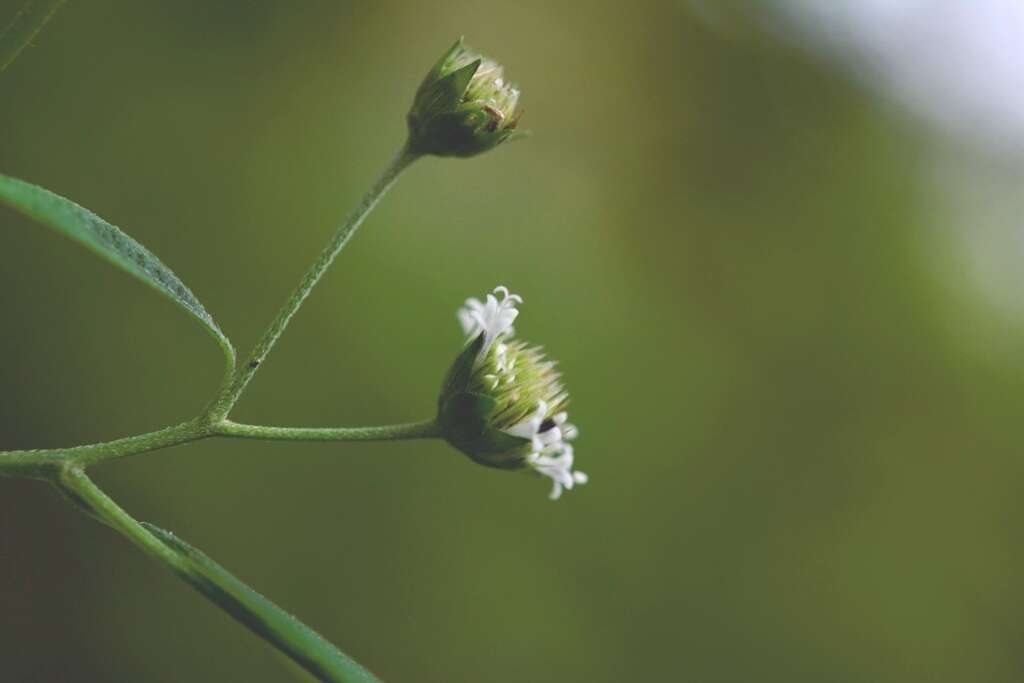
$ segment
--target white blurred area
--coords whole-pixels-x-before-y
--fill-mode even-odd
[[[933,204],[931,218],[949,240],[939,240],[935,253],[936,272],[955,298],[967,293],[997,318],[1019,330],[1024,326],[1024,0],[767,0],[759,6],[770,9],[772,25],[853,74],[882,97],[925,125],[935,156],[926,155],[922,171]],[[965,326],[960,335],[981,346],[999,347],[998,332]]]
[[[776,6],[812,43],[842,59],[849,67],[921,117],[996,154],[1024,156],[1024,0],[788,0]]]

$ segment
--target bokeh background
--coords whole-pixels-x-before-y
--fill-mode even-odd
[[[551,504],[545,481],[479,468],[442,443],[309,444],[209,441],[104,465],[95,477],[134,515],[176,531],[390,681],[1019,681],[1024,674],[1023,588],[1024,295],[1022,214],[1024,18],[1011,2],[772,3],[622,2],[184,2],[71,1],[0,80],[0,169],[73,198],[129,232],[174,268],[243,351],[252,343],[331,232],[404,138],[404,115],[421,76],[456,36],[500,60],[522,87],[530,139],[471,160],[427,160],[414,167],[370,219],[302,311],[236,411],[238,420],[287,425],[362,425],[429,417],[441,377],[462,342],[453,312],[465,298],[504,283],[526,297],[517,331],[559,358],[572,391],[578,462],[592,482]],[[221,356],[200,327],[158,295],[64,239],[4,209],[0,211],[0,449],[49,447],[105,440],[164,426],[195,414],[217,386]],[[43,483],[0,479],[0,679],[15,682],[293,680],[292,665],[118,536],[76,513]],[[0,24],[21,4],[2,1]]]

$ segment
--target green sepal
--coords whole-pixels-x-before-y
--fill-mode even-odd
[[[453,363],[443,383],[438,402],[438,410],[441,411],[449,396],[465,392],[471,381],[477,358],[485,340],[482,332],[466,346]]]
[[[445,103],[449,108],[456,107],[467,90],[472,79],[482,63],[482,59],[478,57],[468,64],[453,72],[444,78],[439,84],[443,84],[446,92],[449,96]]]
[[[529,440],[513,436],[489,427],[489,419],[497,407],[496,399],[483,394],[464,392],[448,396],[441,407],[438,418],[438,423],[449,443],[479,464],[497,469],[519,469],[525,466],[525,457],[529,452]]]
[[[420,153],[442,156],[471,157],[486,151],[505,141],[514,131],[499,126],[495,119],[484,107],[474,103],[461,105],[456,110],[438,115],[430,119],[426,124],[415,131],[411,128],[411,147]]]
[[[408,116],[409,126],[414,139],[420,139],[430,127],[430,123],[433,118],[457,108],[473,77],[482,63],[479,58],[436,81],[432,73],[423,83],[415,96],[413,105]]]
[[[435,111],[447,111],[458,106],[472,79],[482,63],[482,59],[478,58],[449,74],[437,82],[434,87],[439,93],[441,97],[437,102],[437,107]]]
[[[437,62],[428,73],[427,80],[435,79],[442,75],[445,66],[456,54],[464,50],[464,36],[460,36],[455,42],[450,49],[441,56]]]

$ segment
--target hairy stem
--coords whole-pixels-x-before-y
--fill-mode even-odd
[[[276,440],[309,441],[353,441],[428,438],[441,436],[435,420],[388,426],[344,428],[302,428],[249,425],[230,422],[227,417],[248,384],[310,292],[314,288],[363,221],[405,169],[419,156],[405,145],[337,231],[259,341],[242,367],[234,367],[234,351],[227,345],[228,367],[217,397],[199,417],[165,429],[103,443],[60,449],[0,452],[0,476],[27,476],[49,480],[86,513],[122,534],[149,555],[160,561],[225,611],[325,683],[371,683],[378,679],[313,631],[250,588],[200,552],[168,532],[135,520],[89,479],[83,468],[106,460],[151,451],[216,436]],[[4,62],[11,27],[0,38],[0,71],[24,45],[20,44]],[[37,7],[49,4],[54,7],[23,40],[26,44],[60,2],[40,2]],[[15,19],[14,32],[23,30]],[[34,7],[30,1],[23,13]]]
[[[28,0],[16,14],[11,22],[0,34],[0,72],[4,71],[17,57],[22,50],[26,47],[63,3],[65,0]]]
[[[12,451],[0,451],[0,476],[25,476],[51,480],[60,468],[73,464],[80,468],[107,460],[161,449],[180,444],[205,438],[213,434],[212,429],[197,419],[156,431],[105,442],[67,448]]]
[[[217,434],[225,436],[269,440],[314,441],[364,441],[414,439],[439,437],[441,433],[435,421],[431,420],[405,424],[382,426],[347,428],[321,428],[277,427],[241,424],[228,421],[221,422]]]
[[[91,516],[118,531],[146,553],[177,571],[184,571],[187,567],[183,559],[150,533],[94,484],[80,467],[66,467],[61,470],[54,483],[62,493]]]
[[[0,476],[21,476],[51,480],[64,468],[71,466],[82,468],[108,460],[156,450],[213,437],[235,437],[262,440],[314,441],[367,441],[402,440],[440,437],[441,433],[434,420],[403,424],[361,427],[329,427],[323,428],[281,427],[241,424],[225,420],[213,424],[198,419],[156,431],[107,442],[66,448],[13,451],[0,451]]]
[[[209,408],[209,413],[216,421],[225,418],[237,402],[247,385],[264,361],[301,305],[364,220],[407,167],[420,156],[404,146],[337,230],[317,260],[309,270],[253,349],[246,363],[237,369],[232,380]]]
[[[285,654],[323,683],[379,683],[373,675],[310,628],[240,581],[200,551],[188,545],[171,533],[136,520],[110,498],[79,467],[64,468],[54,483],[68,498],[94,518],[120,533],[146,553],[168,568],[254,633]]]

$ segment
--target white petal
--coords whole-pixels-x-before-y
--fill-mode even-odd
[[[492,344],[501,337],[511,335],[513,331],[512,325],[518,315],[517,304],[522,304],[522,298],[508,292],[507,288],[500,286],[486,296],[486,301],[482,302],[474,298],[467,299],[464,307],[459,310],[457,316],[465,334],[471,339],[482,333],[484,334],[484,345],[481,351],[481,357],[487,352]],[[501,296],[500,301],[494,294]]]
[[[536,423],[534,419],[530,418],[508,429],[504,430],[504,432],[512,436],[527,439],[533,439],[540,424]]]
[[[547,410],[547,403],[539,400],[537,408],[534,413],[519,423],[510,428],[503,430],[506,433],[521,438],[534,440],[534,450],[539,451],[543,448],[543,444],[538,445],[537,436]]]
[[[529,466],[537,473],[550,478],[553,483],[551,498],[556,499],[560,496],[563,490],[571,490],[575,485],[587,483],[588,478],[585,473],[572,471],[572,466],[574,462],[574,450],[569,444],[562,442],[557,444],[545,446],[544,451],[532,453],[527,459]]]

